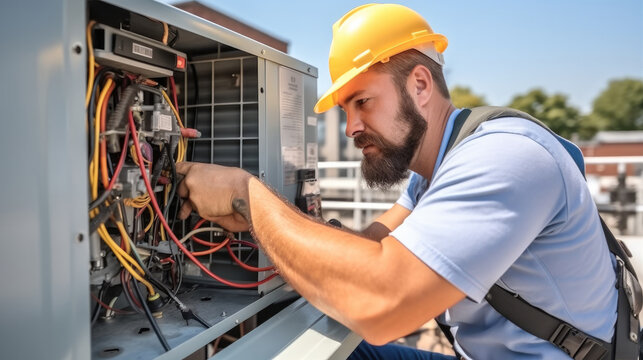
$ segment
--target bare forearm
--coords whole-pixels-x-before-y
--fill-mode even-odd
[[[251,179],[249,185],[250,213],[253,233],[281,273],[294,288],[315,305],[325,312],[337,317],[342,316],[336,312],[350,311],[341,307],[350,306],[346,300],[355,295],[365,291],[364,286],[368,281],[358,281],[357,276],[367,277],[371,274],[369,262],[363,260],[377,258],[381,252],[381,244],[360,237],[353,233],[341,230],[312,221],[283,202],[274,194],[257,180]]]
[[[390,231],[387,227],[382,224],[378,222],[373,222],[366,228],[360,231],[358,231],[342,226],[340,227],[329,222],[326,224],[332,225],[332,226],[354,235],[376,241],[380,241],[387,236]]]
[[[366,234],[381,241],[372,241],[360,234],[344,231],[314,221],[288,205],[253,176],[238,168],[230,168],[212,164],[179,163],[176,172],[186,176],[177,188],[177,193],[184,200],[179,214],[183,220],[195,209],[203,218],[217,223],[231,231],[246,231],[250,228],[286,280],[315,306],[361,335],[371,343],[382,344],[409,333],[463,298],[464,294],[428,267],[392,236],[381,237],[385,228],[395,229],[411,211],[396,204],[376,220],[384,227],[368,228]]]
[[[372,241],[364,237],[315,222],[287,205],[255,178],[249,180],[250,215],[254,234],[282,275],[297,291],[319,309],[374,342],[387,341],[416,329],[425,321],[439,314],[458,299],[442,288],[446,282],[422,263],[395,239],[388,236],[381,241]],[[443,295],[430,302],[426,298],[433,292]]]
[[[389,234],[391,230],[382,223],[376,221],[376,222],[371,223],[368,227],[361,231],[362,236],[376,241],[380,241],[384,238]]]

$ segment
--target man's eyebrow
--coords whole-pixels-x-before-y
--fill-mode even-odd
[[[344,108],[344,105],[348,105],[354,98],[360,95],[366,91],[364,90],[357,90],[348,96],[344,99],[343,103],[338,103],[338,105],[342,108]]]

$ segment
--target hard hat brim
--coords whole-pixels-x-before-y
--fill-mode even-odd
[[[366,70],[372,63],[368,63],[363,65],[358,68],[354,68],[345,73],[337,79],[327,91],[320,98],[314,108],[314,112],[319,114],[325,112],[329,110],[337,104],[337,96],[336,92],[342,87],[355,77]]]

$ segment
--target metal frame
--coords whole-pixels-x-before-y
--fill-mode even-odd
[[[131,11],[137,12],[156,19],[171,19],[172,25],[191,31],[198,35],[208,38],[215,39],[220,42],[236,48],[245,52],[280,64],[310,75],[316,78],[318,75],[318,71],[316,67],[305,63],[275,49],[265,45],[187,12],[158,2],[152,1],[108,0],[103,1]]]
[[[85,31],[85,0],[68,0],[64,1],[14,2],[0,13],[0,29],[4,35],[3,47],[9,55],[2,58],[4,89],[0,102],[3,113],[3,129],[0,133],[0,163],[3,169],[3,180],[0,188],[2,237],[5,248],[0,254],[0,270],[4,275],[0,281],[2,310],[0,319],[2,357],[9,359],[33,359],[44,358],[67,359],[87,359],[90,355],[90,339],[88,285],[89,248],[88,244],[87,195],[82,189],[87,189],[86,128],[84,111],[86,60]]]
[[[328,359],[346,359],[362,340],[360,337],[333,320],[324,315],[302,298],[298,300],[245,337],[239,340],[216,355],[217,359],[225,360],[246,359],[295,359],[299,360]],[[262,339],[262,346],[256,346],[256,338]]]

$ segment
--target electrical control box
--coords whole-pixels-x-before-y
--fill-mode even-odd
[[[12,173],[3,187],[3,224],[9,229],[4,240],[16,242],[11,254],[3,253],[0,268],[5,274],[20,274],[18,279],[3,280],[3,324],[19,335],[4,334],[6,340],[24,346],[8,348],[9,358],[40,358],[44,352],[30,347],[20,334],[33,333],[53,358],[172,359],[198,355],[221,336],[275,302],[293,296],[249,233],[232,233],[193,214],[184,221],[176,219],[179,202],[174,192],[181,178],[174,173],[176,162],[187,161],[242,167],[294,204],[302,194],[311,197],[311,191],[302,191],[302,180],[310,186],[317,163],[316,120],[312,109],[317,98],[317,69],[274,49],[168,5],[152,1],[48,1],[40,11],[64,16],[34,15],[28,5],[16,4],[13,15],[3,12],[4,26],[20,22],[20,29],[29,25],[33,36],[23,37],[20,44],[11,39],[6,44],[21,49],[12,67],[21,75],[7,75],[16,89],[10,96],[17,105],[7,107],[10,121],[2,137],[1,164]],[[304,180],[299,176],[305,168],[308,175]]]

